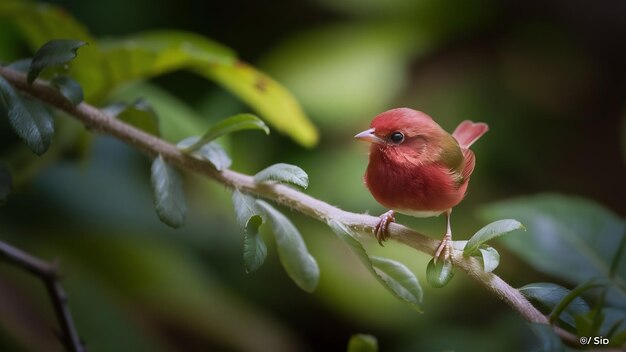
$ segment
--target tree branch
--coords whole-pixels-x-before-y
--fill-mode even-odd
[[[62,111],[83,122],[86,127],[92,130],[113,136],[153,157],[160,155],[170,164],[202,174],[224,185],[258,197],[262,197],[293,209],[305,215],[326,223],[332,219],[343,223],[361,236],[372,237],[373,231],[379,219],[372,216],[348,212],[286,186],[279,184],[255,183],[252,177],[230,170],[216,171],[211,164],[184,154],[174,145],[107,115],[100,110],[86,103],[74,106],[57,91],[48,84],[38,80],[31,85],[26,82],[25,75],[0,66],[0,74],[18,89]],[[454,251],[452,258],[453,263],[510,306],[529,322],[545,324],[549,324],[548,319],[539,311],[516,289],[512,287],[495,274],[485,272],[477,259],[464,257],[460,252]],[[429,255],[434,255],[439,241],[398,224],[392,222],[389,227],[390,239],[403,243]],[[580,348],[576,336],[555,326],[555,330],[564,341]]]
[[[74,352],[84,352],[85,349],[76,329],[70,312],[67,303],[67,297],[65,292],[59,281],[58,269],[55,264],[46,262],[7,244],[0,241],[0,256],[8,262],[29,272],[40,278],[44,283],[52,302],[56,316],[60,326],[61,332],[59,338],[68,350]]]

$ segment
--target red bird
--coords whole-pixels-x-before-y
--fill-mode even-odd
[[[450,225],[450,216],[452,208],[461,202],[466,192],[470,176],[474,170],[475,162],[474,153],[468,148],[488,130],[488,125],[484,123],[462,122],[451,135],[444,130],[428,115],[422,112],[407,108],[397,108],[382,113],[376,116],[371,123],[371,128],[356,135],[355,138],[372,143],[370,149],[369,162],[364,178],[364,182],[376,200],[385,207],[392,209],[383,215],[375,230],[375,235],[381,245],[387,237],[387,225],[395,220],[395,211],[417,217],[428,217],[446,214],[447,230],[434,256],[437,261],[443,252],[446,261],[450,256],[452,235]]]

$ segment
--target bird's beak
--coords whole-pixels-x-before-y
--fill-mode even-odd
[[[384,140],[378,137],[374,134],[375,130],[376,129],[373,128],[366,130],[357,134],[354,138],[368,142],[379,144],[383,144]]]

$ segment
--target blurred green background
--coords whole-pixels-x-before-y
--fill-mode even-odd
[[[377,214],[386,211],[372,199],[361,180],[367,163],[367,147],[351,137],[367,127],[375,114],[402,105],[429,113],[449,132],[464,118],[488,123],[491,131],[474,146],[478,162],[466,200],[455,208],[453,223],[455,239],[465,239],[485,224],[476,215],[480,206],[496,200],[548,191],[577,195],[597,201],[622,217],[626,214],[626,2],[530,1],[342,0],[275,1],[61,0],[49,2],[63,7],[99,38],[122,36],[149,29],[181,29],[196,32],[224,44],[286,86],[295,95],[321,134],[316,147],[305,149],[279,133],[241,132],[224,141],[233,159],[233,170],[254,173],[277,161],[299,165],[309,173],[311,195],[350,211]],[[350,335],[362,332],[377,335],[382,351],[479,351],[530,350],[537,343],[521,317],[461,273],[446,288],[434,289],[425,284],[425,267],[430,257],[391,242],[382,249],[372,240],[367,250],[405,262],[419,277],[425,289],[425,314],[417,314],[384,290],[327,227],[286,209],[285,213],[296,223],[321,268],[320,285],[313,295],[300,291],[283,272],[271,240],[268,260],[258,272],[245,275],[242,262],[242,237],[235,224],[229,192],[219,185],[188,173],[185,180],[190,212],[185,227],[175,231],[160,223],[154,211],[149,180],[149,159],[109,137],[96,137],[88,149],[62,148],[63,133],[58,133],[51,151],[42,158],[33,157],[21,146],[5,121],[0,121],[0,156],[21,160],[14,193],[0,212],[0,239],[48,260],[58,259],[65,275],[64,283],[78,328],[90,351],[344,351]],[[51,351],[62,350],[53,333],[54,318],[42,284],[19,270],[0,264],[0,351]],[[191,73],[177,70],[144,83],[122,86],[109,100],[131,100],[140,95],[155,103],[158,112],[192,114],[202,125],[251,109],[220,87]],[[535,281],[560,281],[540,274],[496,243],[503,259],[496,272],[515,287]],[[33,55],[18,30],[8,19],[0,19],[0,62]],[[398,221],[438,238],[443,234],[444,218],[416,219],[400,215]],[[66,130],[81,129],[62,116]]]

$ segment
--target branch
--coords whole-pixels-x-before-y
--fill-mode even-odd
[[[0,74],[18,89],[58,109],[83,122],[86,127],[92,130],[113,136],[153,157],[160,155],[170,164],[202,174],[230,188],[239,190],[245,193],[264,198],[288,207],[317,220],[327,223],[331,220],[339,221],[360,235],[370,238],[379,219],[372,216],[348,212],[286,186],[279,184],[255,183],[252,177],[231,170],[217,171],[208,163],[182,153],[176,146],[116,119],[112,118],[96,108],[86,103],[74,106],[55,89],[39,80],[31,85],[26,82],[25,75],[0,66]],[[459,252],[455,251],[452,255],[452,263],[464,271],[516,311],[526,320],[533,323],[549,324],[548,319],[539,311],[516,289],[512,287],[495,274],[485,272],[476,258],[466,258]],[[391,223],[389,227],[390,239],[403,243],[429,255],[434,255],[439,241],[396,223]],[[577,337],[555,326],[555,330],[565,342],[580,347]]]
[[[59,281],[58,269],[55,264],[46,262],[7,244],[0,241],[0,256],[8,262],[29,272],[40,278],[44,283],[51,298],[57,319],[61,328],[60,339],[68,350],[74,352],[84,352],[85,350],[74,324],[71,314],[67,305],[67,297],[65,292]]]

